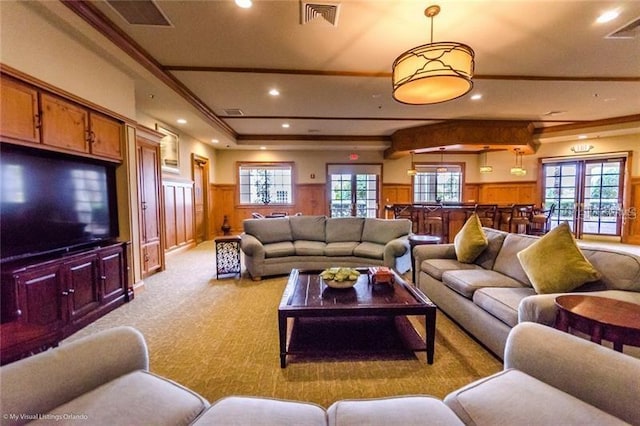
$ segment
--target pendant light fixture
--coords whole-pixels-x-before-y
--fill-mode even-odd
[[[482,151],[480,155],[481,157],[481,164],[479,169],[480,173],[489,173],[493,171],[493,167],[489,165],[487,165],[487,154],[489,147],[490,146],[484,146]]]
[[[410,167],[407,171],[407,175],[410,176],[415,176],[417,173],[417,171],[414,165],[414,161],[413,154],[414,156],[414,151],[411,151],[411,163]]]
[[[440,103],[461,97],[470,91],[473,86],[472,78],[474,71],[474,51],[467,45],[455,42],[433,42],[433,19],[440,11],[440,6],[432,5],[425,10],[425,14],[431,21],[431,43],[418,46],[403,53],[393,62],[392,71],[393,97],[396,101],[407,104],[419,105]]]
[[[443,158],[443,154],[446,148],[444,147],[440,147],[440,161],[439,165],[436,169],[436,172],[440,173],[444,173],[448,171],[447,167],[444,164]]]
[[[514,149],[516,160],[515,166],[510,169],[510,173],[513,175],[518,176],[525,176],[528,172],[523,168],[522,164],[522,160],[523,154],[519,147]]]

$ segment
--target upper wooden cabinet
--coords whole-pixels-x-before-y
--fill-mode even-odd
[[[3,75],[1,90],[2,108],[0,112],[0,134],[4,140],[15,142],[38,143],[61,150],[76,152],[118,161],[122,161],[123,124],[118,121],[69,100],[38,89]]]
[[[42,113],[42,140],[43,144],[70,150],[82,152],[89,152],[89,143],[90,137],[89,128],[88,111],[74,104],[54,96],[42,93],[41,95]]]
[[[35,88],[21,83],[15,80],[3,77],[0,81],[0,132],[4,138],[13,141],[36,143],[40,142],[40,129],[38,106],[38,92]]]

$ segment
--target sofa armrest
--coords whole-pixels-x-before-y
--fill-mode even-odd
[[[383,262],[385,266],[395,269],[398,273],[402,274],[411,269],[410,260],[410,248],[408,240],[408,236],[403,236],[391,240],[385,244],[383,258]]]
[[[514,368],[523,372],[576,397],[606,412],[631,423],[637,422],[640,417],[640,406],[637,402],[637,392],[640,387],[640,360],[614,351],[581,338],[537,323],[525,322],[513,328],[507,340],[504,361],[504,368]]]
[[[260,257],[264,258],[265,253],[264,246],[261,241],[254,236],[249,234],[243,233],[241,236],[241,248],[244,254],[248,256],[255,257]]]
[[[422,261],[429,259],[456,259],[455,248],[453,242],[448,244],[434,244],[420,245],[413,248],[413,253],[416,264],[419,270]]]
[[[102,385],[128,373],[138,370],[148,370],[148,351],[144,338],[140,332],[130,327],[116,327],[78,340],[4,366],[0,368],[0,382],[2,386],[0,397],[2,414],[43,414]]]

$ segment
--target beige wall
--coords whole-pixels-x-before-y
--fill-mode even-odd
[[[73,39],[67,32],[79,31],[51,14],[47,7],[67,8],[58,2],[49,2],[45,3],[31,2],[0,1],[0,62],[72,94],[129,118],[135,119],[135,108],[134,83],[132,79],[102,56]],[[79,27],[85,23],[78,22]]]

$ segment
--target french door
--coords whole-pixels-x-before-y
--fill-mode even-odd
[[[328,165],[328,186],[330,209],[330,217],[377,217],[379,208],[379,193],[381,166],[377,165]]]
[[[563,222],[568,222],[576,237],[580,238],[584,235],[620,236],[622,228],[622,211],[625,158],[615,158],[577,160],[543,163],[543,189],[545,208],[549,208],[553,202],[557,206],[551,218],[551,226],[554,227]]]

